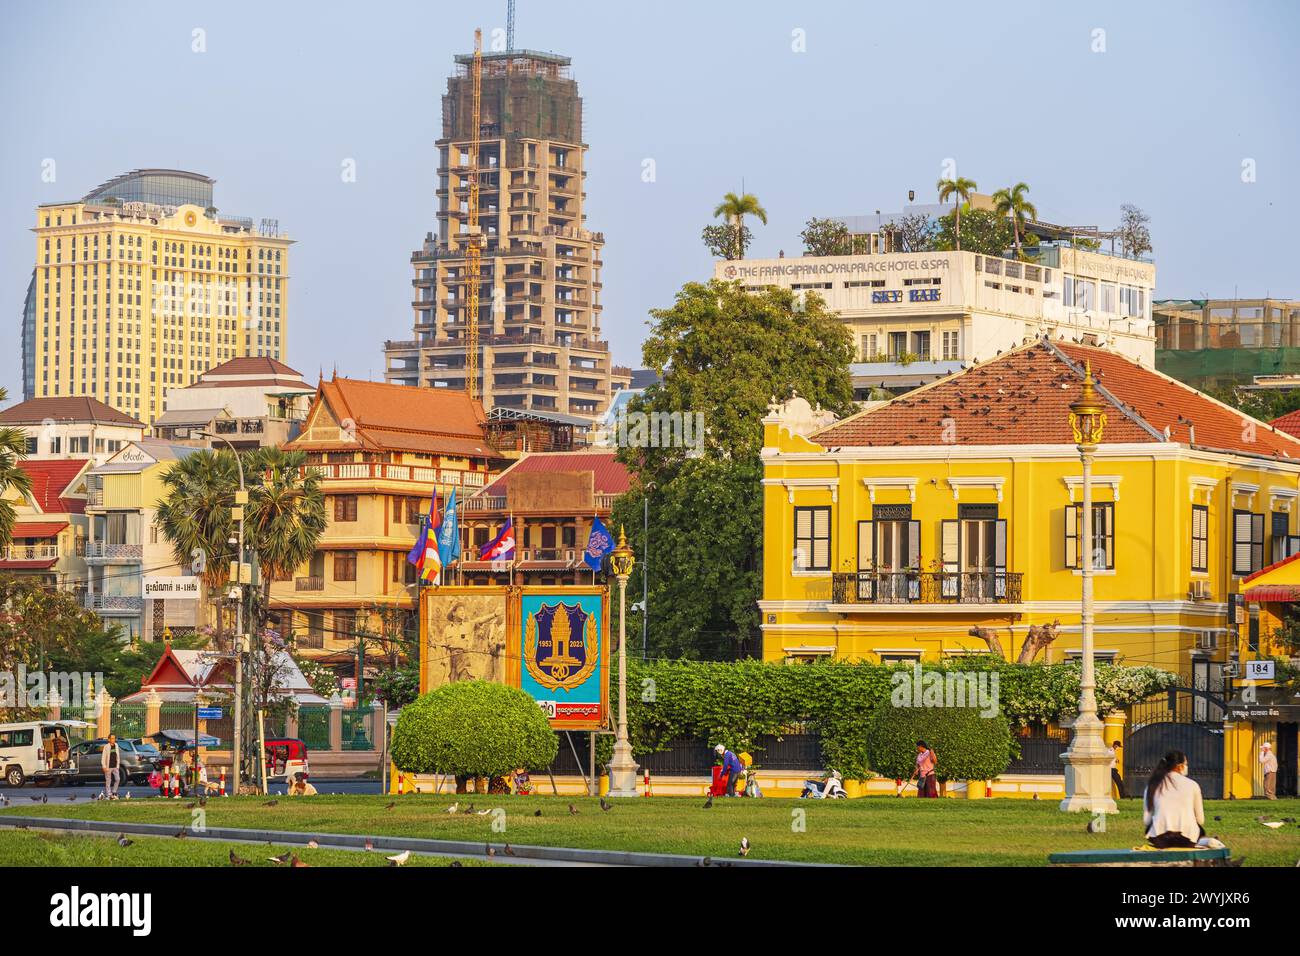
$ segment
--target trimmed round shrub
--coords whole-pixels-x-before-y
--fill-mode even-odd
[[[937,776],[944,780],[989,780],[1003,773],[1011,761],[1012,745],[1009,723],[1001,711],[991,717],[982,716],[978,709],[965,707],[903,707],[884,704],[875,708],[867,730],[868,759],[872,768],[885,777],[907,779],[915,770],[916,742],[923,739],[937,754]]]
[[[403,708],[394,729],[392,748],[393,763],[404,772],[445,774],[479,777],[506,776],[518,767],[539,770],[551,765],[558,751],[558,738],[540,707],[528,694],[517,688],[480,680],[452,683],[421,696]]]

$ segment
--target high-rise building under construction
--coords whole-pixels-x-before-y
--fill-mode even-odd
[[[385,342],[387,381],[429,387],[466,389],[466,340],[470,318],[469,207],[471,177],[477,175],[482,254],[479,278],[479,390],[485,407],[594,420],[605,412],[613,393],[629,384],[630,370],[612,366],[609,346],[600,333],[603,234],[585,228],[586,145],[583,140],[582,103],[567,57],[524,49],[481,54],[479,129],[474,131],[473,55],[460,55],[442,101],[442,136],[436,143],[439,152],[438,227],[412,255],[414,340]]]

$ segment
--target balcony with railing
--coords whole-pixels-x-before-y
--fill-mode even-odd
[[[139,544],[111,543],[97,540],[85,542],[85,556],[88,561],[119,561],[138,562],[142,560],[143,554],[143,545]]]
[[[129,596],[106,594],[99,592],[83,594],[82,600],[84,609],[96,611],[113,611],[136,612],[143,610],[145,600],[139,596]]]
[[[56,560],[61,557],[59,545],[55,544],[17,545],[11,545],[5,548],[0,548],[0,561],[24,562]]]
[[[294,578],[296,592],[316,592],[323,591],[324,587],[324,578],[321,574],[312,576],[298,577]]]
[[[425,484],[459,485],[480,488],[485,482],[487,473],[422,466],[376,462],[330,462],[304,466],[326,480],[361,480],[413,482]]]
[[[832,575],[831,604],[836,610],[865,610],[869,608],[899,609],[903,607],[940,612],[946,609],[960,610],[991,605],[1005,609],[1022,604],[1022,574],[998,571],[946,572],[903,572],[856,572],[836,573]]]

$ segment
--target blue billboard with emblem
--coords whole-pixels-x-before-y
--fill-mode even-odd
[[[608,591],[602,587],[524,587],[520,596],[517,621],[518,685],[542,706],[556,729],[597,729],[605,725],[608,712],[609,650]]]

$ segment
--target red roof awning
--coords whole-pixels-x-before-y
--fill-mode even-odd
[[[16,539],[27,538],[42,538],[55,536],[68,526],[68,522],[16,522],[13,529],[12,537]]]
[[[1245,601],[1258,603],[1277,602],[1291,602],[1300,601],[1300,585],[1263,585],[1258,587],[1248,588],[1244,593]]]
[[[57,563],[57,559],[51,560],[36,560],[32,561],[18,560],[9,560],[0,560],[0,570],[12,571],[21,570],[49,570]]]

